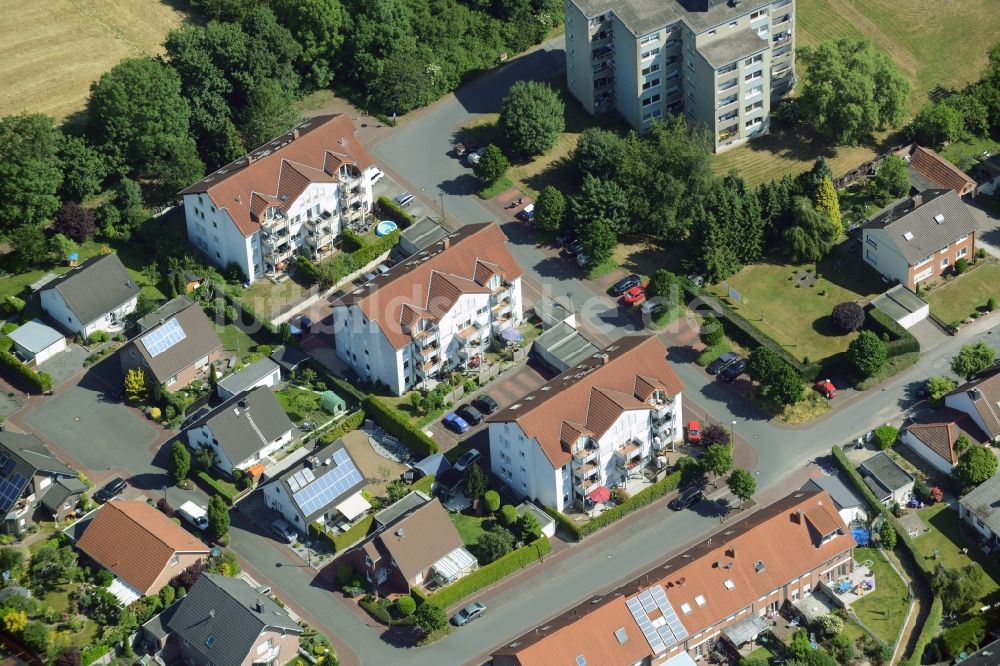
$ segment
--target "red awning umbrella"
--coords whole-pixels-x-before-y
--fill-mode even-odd
[[[605,486],[598,486],[587,495],[593,501],[597,503],[605,503],[611,498],[611,491]]]

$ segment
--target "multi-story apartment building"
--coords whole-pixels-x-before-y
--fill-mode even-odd
[[[765,630],[765,622],[785,603],[811,596],[818,587],[827,592],[853,571],[854,538],[837,511],[834,501],[825,491],[796,491],[657,566],[611,592],[589,599],[498,648],[491,654],[494,666],[545,666],[557,664],[616,666],[693,664],[683,653],[697,660],[709,657],[717,642],[725,638],[729,643],[744,644]]]
[[[630,474],[640,473],[657,453],[682,440],[681,412],[682,384],[666,358],[666,350],[658,337],[629,335],[574,366],[489,418],[491,470],[516,491],[560,512],[571,506],[586,507],[597,490],[623,484]]]
[[[483,362],[485,352],[504,330],[519,325],[523,319],[521,288],[522,271],[506,246],[507,238],[495,222],[464,226],[335,301],[332,312],[337,356],[365,380],[380,382],[399,395],[446,370],[476,368]]]
[[[372,175],[376,173],[371,156],[354,136],[356,131],[351,119],[343,114],[312,117],[286,133],[211,174],[182,192],[189,240],[213,262],[222,267],[239,266],[249,282],[264,276],[281,274],[300,252],[315,260],[329,257],[334,251],[333,242],[346,224],[363,219],[372,208]]]
[[[565,0],[567,85],[588,111],[595,114],[616,111],[633,127],[641,132],[667,113],[684,113],[690,122],[710,129],[716,152],[723,152],[767,131],[771,103],[790,93],[794,87],[794,0],[576,0]]]

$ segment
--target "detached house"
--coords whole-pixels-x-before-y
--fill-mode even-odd
[[[681,409],[682,384],[667,360],[667,352],[659,338],[651,336],[630,336],[622,339],[582,361],[489,418],[491,469],[516,492],[535,499],[560,512],[573,505],[584,507],[643,468],[657,457],[659,452],[682,440]]]
[[[985,434],[988,440],[996,442],[1000,436],[1000,361],[982,371],[971,380],[958,387],[944,398],[945,406],[958,410],[968,415],[979,429]]]
[[[915,291],[917,284],[940,276],[962,258],[971,259],[975,251],[975,234],[979,226],[965,204],[952,189],[925,190],[863,224],[861,241],[864,260],[888,279],[898,282]]]
[[[962,411],[949,407],[944,407],[925,417],[919,419],[905,427],[900,433],[900,440],[927,462],[943,473],[950,473],[958,461],[959,453],[954,449],[957,439],[964,435],[971,444],[984,443],[989,441],[972,417]]]
[[[0,513],[3,517],[3,533],[20,535],[39,518],[62,520],[74,513],[79,497],[87,489],[75,472],[54,456],[39,438],[34,435],[0,431]]]
[[[332,309],[336,354],[363,379],[384,384],[396,395],[401,395],[424,380],[437,377],[444,370],[474,368],[481,364],[492,340],[498,339],[501,333],[520,324],[523,318],[521,287],[522,272],[506,245],[507,238],[495,222],[464,226],[335,301]]]
[[[238,265],[249,283],[265,275],[281,274],[300,252],[318,260],[331,256],[334,241],[349,222],[360,221],[372,208],[372,177],[376,172],[372,158],[355,137],[356,128],[347,115],[325,115],[308,119],[288,132],[207,176],[182,192],[189,241],[220,267]]]
[[[1000,475],[995,475],[959,499],[959,513],[962,520],[988,541],[989,548],[1000,547]]]
[[[45,285],[39,293],[41,307],[57,323],[72,334],[78,334],[85,338],[98,331],[115,332],[122,330],[127,323],[126,318],[135,311],[140,288],[114,252],[91,258]]]

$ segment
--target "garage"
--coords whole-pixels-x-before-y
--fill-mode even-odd
[[[9,336],[13,343],[14,351],[19,358],[26,363],[40,364],[62,351],[66,350],[66,340],[62,333],[37,319],[33,319],[11,332]]]
[[[873,306],[885,313],[904,328],[908,330],[929,316],[929,304],[903,285],[898,284],[873,300]]]
[[[559,374],[601,350],[593,344],[568,323],[563,322],[555,325],[536,338],[532,346],[532,353]]]

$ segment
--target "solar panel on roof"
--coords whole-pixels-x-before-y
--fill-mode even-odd
[[[687,637],[688,633],[681,623],[667,597],[661,585],[656,585],[626,600],[627,606],[654,653],[660,653],[682,641]],[[648,612],[658,608],[663,618],[663,623],[656,627],[649,618]]]
[[[317,478],[313,474],[308,468],[299,473],[307,472],[311,482],[301,484],[301,489],[293,494],[293,498],[300,509],[307,516],[313,514],[334,501],[355,485],[362,481],[362,476],[348,456],[344,454],[341,461],[330,471]]]
[[[334,461],[339,465],[349,460],[347,452],[343,449],[339,449],[333,453],[333,457]]]
[[[308,484],[315,480],[315,476],[310,468],[306,468],[301,471],[303,477]]]
[[[15,460],[9,457],[5,457],[2,467],[0,467],[0,476],[7,477],[11,472],[14,468],[16,464]]]
[[[11,478],[0,481],[0,514],[6,514],[16,502],[23,492],[28,479],[23,475],[19,473],[15,473]]]
[[[169,320],[142,338],[142,342],[149,354],[154,357],[168,350],[181,341],[185,339],[186,335],[177,319],[175,318]]]

